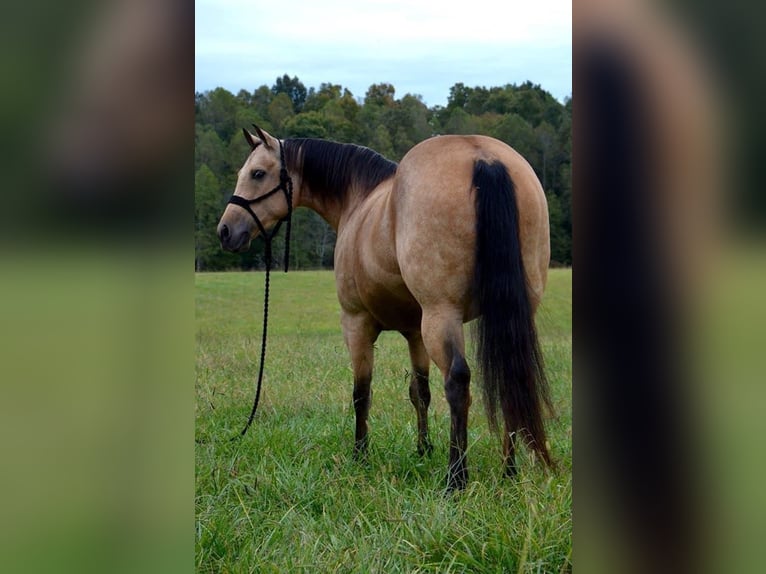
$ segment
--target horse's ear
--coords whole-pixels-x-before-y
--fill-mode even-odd
[[[256,132],[257,136],[264,144],[267,149],[272,150],[276,149],[278,146],[278,141],[272,136],[254,124],[252,124]]]
[[[261,141],[256,140],[253,135],[244,128],[243,129],[243,133],[245,138],[251,149],[251,151],[255,149],[257,146],[261,144]]]

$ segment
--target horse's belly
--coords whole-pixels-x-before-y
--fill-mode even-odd
[[[344,312],[351,314],[366,313],[373,317],[382,330],[413,331],[420,329],[422,309],[405,285],[400,275],[383,271],[379,268],[371,270],[358,262],[352,267],[353,272],[348,271],[343,265],[336,267],[336,279],[339,301]]]
[[[364,289],[360,295],[366,309],[377,321],[384,330],[394,330],[406,332],[420,330],[422,311],[420,306],[402,282],[400,285],[392,285],[378,284],[369,289]]]

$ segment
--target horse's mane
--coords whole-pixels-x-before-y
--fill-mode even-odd
[[[288,165],[299,170],[303,179],[314,193],[329,199],[344,200],[346,193],[353,188],[364,197],[381,183],[395,174],[398,165],[380,154],[368,148],[352,144],[344,144],[326,140],[307,138],[289,138],[284,141],[285,158]]]

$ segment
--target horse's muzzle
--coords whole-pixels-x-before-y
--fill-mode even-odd
[[[225,223],[220,223],[217,230],[218,236],[220,240],[222,248],[227,251],[234,252],[244,251],[250,246],[250,233],[248,229],[244,229],[239,231],[233,230]]]

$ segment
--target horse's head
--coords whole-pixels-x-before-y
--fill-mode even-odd
[[[243,129],[244,136],[251,148],[251,153],[238,173],[236,189],[219,222],[217,229],[222,248],[231,251],[244,251],[248,249],[253,238],[273,227],[278,222],[287,217],[291,213],[292,189],[286,170],[281,142],[256,126],[256,136]]]

